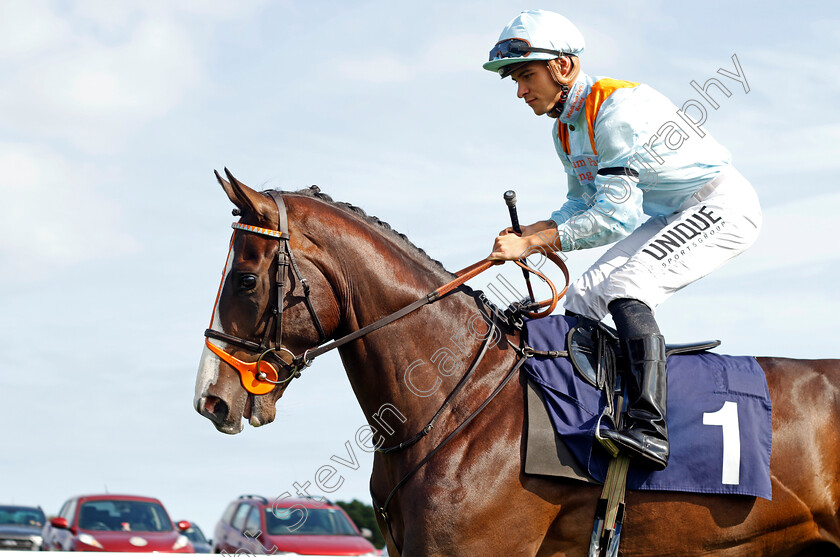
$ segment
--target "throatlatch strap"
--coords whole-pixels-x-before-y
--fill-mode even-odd
[[[610,462],[601,497],[596,508],[595,521],[590,542],[589,557],[617,557],[620,537],[625,511],[625,503],[626,481],[629,468],[629,457],[625,455],[619,455]]]

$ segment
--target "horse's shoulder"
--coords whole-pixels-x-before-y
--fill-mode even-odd
[[[790,374],[799,375],[812,373],[820,375],[824,375],[833,376],[840,379],[840,359],[801,359],[778,357],[756,357],[756,361],[769,377],[772,374]]]

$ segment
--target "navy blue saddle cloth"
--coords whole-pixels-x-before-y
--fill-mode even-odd
[[[627,485],[629,489],[678,491],[717,494],[734,494],[756,496],[770,500],[772,495],[769,468],[772,434],[771,405],[765,374],[753,357],[733,356],[702,353],[691,355],[671,355],[667,362],[668,401],[667,418],[671,447],[669,464],[664,471],[651,471],[631,462]],[[606,395],[576,374],[567,358],[550,358],[537,356],[529,359],[524,366],[527,375],[542,393],[552,424],[573,455],[595,480],[604,482],[610,459],[594,438],[596,424],[606,404]],[[526,322],[527,343],[537,351],[565,350],[568,330],[576,323],[576,318],[558,315]]]

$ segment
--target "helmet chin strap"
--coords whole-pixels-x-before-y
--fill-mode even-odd
[[[568,95],[569,90],[569,86],[561,84],[561,93],[559,99],[549,111],[547,114],[550,117],[555,119],[560,117],[563,111]]]
[[[563,112],[569,91],[570,85],[574,83],[580,71],[580,65],[576,56],[567,56],[571,67],[567,75],[563,74],[562,66],[561,62],[562,58],[558,58],[547,61],[547,66],[552,79],[561,87],[561,91],[559,99],[547,114],[549,117],[558,118]]]

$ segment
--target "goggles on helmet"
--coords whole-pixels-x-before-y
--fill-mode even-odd
[[[559,57],[565,55],[562,51],[533,47],[526,40],[517,38],[511,38],[498,42],[491,50],[489,54],[489,61],[505,58],[526,57],[532,52],[555,54]]]

